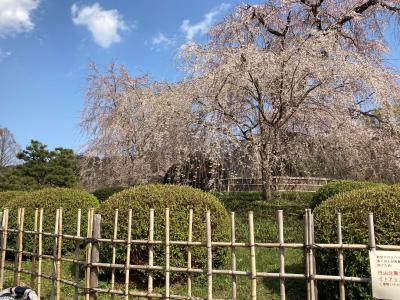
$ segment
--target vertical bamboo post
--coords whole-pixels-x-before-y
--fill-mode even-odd
[[[154,209],[152,208],[150,209],[149,222],[149,254],[148,252],[149,257],[148,262],[150,267],[153,267],[154,251],[154,245],[152,244],[154,240]],[[153,272],[150,268],[148,275],[148,292],[149,294],[153,292]]]
[[[278,210],[278,241],[280,245],[279,253],[280,261],[280,298],[281,300],[285,300],[286,298],[285,285],[285,250],[283,245],[284,243],[284,233],[283,216],[283,212],[282,210]]]
[[[1,250],[1,257],[0,276],[0,290],[3,290],[4,286],[4,271],[6,255],[7,244],[8,228],[8,216],[9,212],[8,209],[4,209],[3,213],[2,224],[2,231]]]
[[[307,282],[306,281],[307,293],[307,300],[311,300],[311,291],[310,270],[310,266],[309,245],[309,216],[308,209],[305,210],[304,221],[304,236],[305,266],[305,270]]]
[[[61,207],[59,210],[58,236],[57,239],[58,240],[57,244],[57,248],[56,269],[56,288],[57,286],[56,293],[56,300],[60,300],[61,298],[61,263],[62,247],[62,243],[63,223],[63,210]]]
[[[374,216],[372,212],[371,211],[368,215],[368,239],[369,251],[371,251],[375,252],[376,248],[376,241],[374,223]]]
[[[310,236],[309,234],[310,239],[311,249],[310,253],[311,259],[310,258],[311,264],[311,276],[313,291],[313,300],[318,298],[317,282],[314,279],[315,274],[317,273],[316,268],[315,256],[314,247],[315,242],[314,227],[314,217],[312,213],[311,209],[309,209],[310,219],[309,217],[310,223]]]
[[[56,262],[57,253],[58,245],[58,240],[59,220],[59,214],[60,212],[57,208],[56,212],[54,235],[53,255],[52,258],[52,278],[51,276],[52,283],[51,294],[51,298],[54,299],[56,298],[56,271],[57,267]]]
[[[256,270],[256,252],[255,247],[254,226],[253,213],[254,212],[250,211],[248,216],[249,228],[249,240],[250,252],[251,272],[250,278],[251,280],[251,299],[255,300],[257,297],[257,280],[256,275],[257,277]]]
[[[37,208],[35,209],[34,218],[34,234],[33,247],[32,249],[33,255],[31,258],[31,275],[30,286],[33,288],[35,285],[36,279],[35,272],[37,268],[37,264],[36,266],[37,260],[37,252],[38,232],[38,224],[39,212],[39,208]]]
[[[125,279],[124,294],[124,298],[125,300],[129,300],[129,288],[130,268],[130,261],[131,249],[132,221],[132,209],[129,209],[128,218],[128,231],[126,247],[126,252],[125,273]]]
[[[170,219],[170,215],[169,208],[166,208],[165,213],[165,299],[170,299]]]
[[[91,207],[88,211],[87,233],[86,247],[85,270],[85,298],[86,300],[90,300],[90,276],[91,262],[92,240],[92,236],[93,228],[92,230],[93,220],[94,211]]]
[[[236,260],[236,248],[233,244],[236,242],[236,238],[235,219],[235,213],[231,211],[231,263],[232,271],[235,272],[237,267]],[[236,300],[237,298],[237,289],[236,280],[236,276],[233,272],[232,277],[232,300]]]
[[[373,213],[370,212],[368,216],[368,224],[369,242],[369,246],[370,250],[375,250],[376,248],[376,243],[374,225],[374,218]]]
[[[17,248],[16,263],[14,277],[14,284],[15,286],[20,285],[20,279],[22,266],[23,252],[23,244],[24,224],[24,217],[25,209],[23,208],[19,208],[18,211],[18,229]]]
[[[38,239],[38,268],[37,275],[38,273],[37,282],[37,292],[38,300],[42,299],[41,298],[41,292],[42,272],[42,256],[43,248],[42,244],[43,236],[43,208],[41,208],[39,212]]]
[[[212,235],[211,228],[211,222],[210,211],[208,210],[206,214],[206,235],[207,255],[207,285],[208,287],[207,300],[212,300],[213,296],[213,282],[212,275],[213,277],[212,262],[212,238],[211,233]]]
[[[306,237],[307,259],[307,274],[309,286],[308,285],[309,296],[311,300],[315,300],[316,299],[316,295],[314,277],[314,265],[313,244],[313,236],[314,238],[313,229],[313,217],[310,209],[306,209],[306,219],[307,223],[306,230],[307,232]]]
[[[113,240],[115,240],[117,239],[118,227],[118,209],[116,209],[115,212],[114,219],[114,223]],[[112,248],[112,265],[115,265],[116,259],[116,245],[113,241]],[[111,282],[111,290],[114,290],[115,288],[115,269],[116,268],[112,267]],[[111,297],[112,300],[116,299],[115,298],[115,294],[112,294]]]
[[[81,242],[79,239],[76,241],[75,254],[75,259],[76,261],[74,266],[75,268],[75,282],[76,284],[74,290],[74,300],[78,300],[79,299],[79,295],[80,275],[80,265],[78,262],[80,259],[80,248]],[[81,209],[78,209],[77,216],[77,224],[76,237],[79,238],[81,237]]]
[[[189,212],[189,216],[188,235],[188,243],[192,242],[193,228],[193,209],[190,209]],[[187,282],[187,297],[190,299],[192,296],[192,277],[191,273],[188,273]],[[192,267],[192,258],[191,247],[192,246],[188,245],[187,252],[187,267],[189,271]]]
[[[15,256],[14,271],[14,275],[13,284],[15,287],[17,282],[18,264],[18,257],[19,251],[18,246],[19,248],[20,227],[21,213],[21,208],[18,208],[17,211],[17,234],[16,238],[15,251],[16,249],[14,256]]]
[[[342,245],[343,247],[342,232],[342,225],[341,213],[337,213],[337,241],[340,246],[338,250],[338,266],[340,279],[339,284],[339,290],[340,300],[345,300],[345,296],[344,275],[344,263],[343,252]]]
[[[3,210],[1,211],[0,212],[0,217],[2,224],[3,224],[3,220],[4,210]],[[1,232],[3,232],[3,225],[2,226],[1,224],[0,231]],[[2,236],[1,237],[2,239]]]
[[[374,216],[372,212],[371,211],[368,215],[368,239],[369,251],[371,251],[375,252],[376,248],[375,227],[374,229]]]
[[[93,218],[92,233],[92,237],[93,241],[91,255],[91,264],[100,262],[100,255],[99,244],[98,239],[101,238],[101,215],[99,214],[95,214]],[[90,287],[93,288],[98,288],[98,282],[99,268],[96,266],[91,266],[90,279]],[[97,298],[97,292],[93,290],[90,294],[90,299],[92,300],[96,300]]]

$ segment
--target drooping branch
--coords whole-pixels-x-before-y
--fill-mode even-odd
[[[395,13],[400,13],[400,7],[393,6],[388,4],[384,1],[383,1],[379,4],[383,7]]]
[[[369,0],[364,3],[358,6],[357,6],[350,12],[341,18],[334,26],[342,26],[348,22],[352,20],[353,20],[356,15],[360,15],[366,11],[367,10],[374,7],[374,6],[378,5],[380,1],[378,0]]]

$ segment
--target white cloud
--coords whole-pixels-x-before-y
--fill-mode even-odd
[[[5,51],[0,48],[0,62],[12,55],[13,54],[9,51]]]
[[[39,4],[39,0],[0,0],[0,37],[12,36],[18,33],[30,31],[34,28],[34,24],[31,19],[31,15],[33,11],[37,8]]]
[[[71,8],[72,19],[74,24],[78,26],[85,26],[92,34],[94,41],[100,46],[107,49],[111,44],[116,43],[121,41],[120,31],[127,30],[128,28],[118,10],[113,9],[111,10],[104,10],[97,2],[92,5],[78,7],[78,4],[73,4]]]
[[[214,22],[216,17],[223,12],[227,10],[230,6],[230,4],[222,3],[221,5],[216,8],[205,14],[203,20],[195,24],[191,24],[190,20],[184,20],[181,25],[181,29],[186,35],[186,39],[189,40],[193,40],[193,39],[196,35],[200,33],[202,34],[206,34],[208,30],[212,25]]]
[[[159,31],[158,35],[153,37],[151,41],[152,46],[153,45],[152,49],[158,48],[158,49],[162,48],[165,49],[176,44],[174,38],[169,38],[162,33],[160,32]]]

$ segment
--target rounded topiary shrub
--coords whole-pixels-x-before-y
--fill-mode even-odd
[[[170,240],[188,241],[188,230],[189,210],[193,208],[193,241],[206,242],[206,211],[211,210],[212,232],[212,241],[229,241],[229,218],[226,210],[216,197],[210,194],[188,186],[168,185],[142,185],[125,190],[112,196],[100,205],[97,211],[102,215],[102,238],[113,238],[115,208],[119,210],[118,239],[126,239],[129,209],[132,209],[132,239],[140,239],[147,240],[149,232],[149,215],[150,208],[154,208],[154,239],[164,241],[165,237],[165,208],[170,208]],[[171,246],[170,253],[171,260],[170,265],[176,267],[186,267],[187,255],[187,248],[183,246]],[[132,245],[131,254],[131,264],[142,265],[148,265],[148,246]],[[192,268],[206,268],[207,262],[206,247],[192,247]],[[225,262],[227,252],[226,248],[213,247],[213,266],[217,267]],[[154,250],[154,265],[165,266],[165,245],[155,245]],[[104,243],[100,252],[102,262],[112,262],[112,246]],[[117,263],[124,263],[126,256],[126,247],[121,245],[117,247]],[[148,277],[139,272],[132,272],[132,281],[139,283],[145,283]],[[179,280],[184,274],[172,273],[171,281]],[[162,280],[164,276],[162,272],[154,272],[155,280]]]
[[[8,203],[18,197],[22,195],[28,194],[28,192],[20,191],[7,191],[5,192],[0,192],[0,208],[1,210],[7,207]]]
[[[365,181],[343,180],[334,180],[325,185],[318,190],[314,195],[311,201],[310,207],[313,209],[321,203],[329,198],[334,196],[337,194],[363,188],[378,186],[384,184]]]
[[[37,191],[23,194],[10,201],[7,206],[10,210],[9,223],[9,228],[16,228],[17,208],[25,208],[24,228],[28,230],[33,230],[34,226],[34,214],[35,208],[43,208],[43,231],[53,233],[55,228],[55,222],[56,210],[63,207],[63,233],[75,235],[77,228],[77,215],[79,207],[82,213],[81,224],[81,234],[85,237],[87,226],[87,213],[89,208],[94,208],[98,207],[98,200],[91,194],[81,190],[68,188],[46,188]],[[54,244],[54,238],[50,237],[43,237],[43,249],[44,253],[52,253]],[[24,234],[24,249],[28,250],[33,248],[33,235]],[[75,247],[75,242],[63,239],[63,251],[72,251]],[[15,246],[15,235],[10,235],[8,242]]]
[[[337,243],[337,214],[339,211],[342,215],[342,225],[343,243],[360,244],[368,244],[368,212],[374,212],[375,225],[376,243],[386,245],[398,245],[400,241],[400,187],[392,186],[378,186],[368,188],[355,190],[345,193],[341,193],[319,205],[314,211],[315,237],[317,243]],[[368,250],[344,250],[344,256],[345,276],[351,276],[370,277]],[[317,249],[316,254],[317,270],[318,274],[331,275],[338,275],[338,254],[336,250],[321,249]],[[369,285],[357,283],[346,283],[346,296],[350,299],[372,299],[370,287]],[[338,291],[338,283],[333,281],[318,281],[318,289],[321,299],[339,299]]]
[[[93,195],[101,202],[103,202],[107,200],[110,196],[123,190],[127,188],[126,187],[118,186],[111,186],[113,187],[108,187],[100,188],[93,192]]]

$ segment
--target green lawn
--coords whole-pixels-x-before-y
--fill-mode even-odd
[[[241,242],[248,242],[248,211],[254,211],[255,242],[277,242],[276,211],[281,208],[284,212],[284,232],[285,242],[303,242],[303,225],[301,215],[308,206],[313,194],[307,193],[278,193],[274,194],[273,200],[268,202],[262,201],[259,193],[244,192],[242,193],[220,193],[216,194],[228,210],[236,212],[236,241]],[[256,249],[257,271],[262,272],[279,272],[279,249]],[[279,299],[279,279],[257,279],[257,299]],[[285,253],[286,267],[286,272],[297,273],[303,273],[303,252],[299,249],[287,249]],[[231,276],[213,275],[214,297],[229,299],[231,295]],[[288,280],[286,282],[286,291],[287,299],[305,299],[305,282],[301,280]],[[206,286],[207,280],[205,274],[193,277],[193,296],[206,297],[207,290]],[[247,249],[237,248],[237,270],[250,271],[250,251]],[[250,294],[250,280],[246,277],[237,277],[237,284],[238,299],[248,299]],[[63,262],[62,268],[63,278],[69,280],[74,281],[73,267]],[[186,284],[177,284],[172,287],[171,294],[186,295]],[[42,296],[51,297],[51,281],[43,279]],[[63,299],[73,299],[73,288],[62,285]],[[43,266],[43,273],[51,275],[52,263],[45,260]],[[5,287],[12,285],[12,271],[7,271]],[[21,275],[21,282],[30,285],[30,275]],[[25,260],[24,269],[30,269],[30,260]],[[100,282],[101,287],[108,288],[108,281]],[[110,299],[110,296],[99,296],[99,299]],[[230,269],[229,263],[223,269]],[[163,291],[159,288],[158,293]]]
[[[312,195],[311,193],[275,193],[272,201],[266,202],[261,200],[261,193],[255,193],[248,192],[244,193],[226,193],[218,195],[228,210],[236,212],[237,230],[236,232],[238,241],[248,241],[248,212],[253,210],[254,216],[255,238],[256,242],[277,242],[278,240],[276,211],[282,208],[284,216],[284,236],[285,242],[303,242],[303,222],[301,217],[305,208],[308,208]],[[257,271],[262,272],[275,272],[279,273],[279,249],[257,249],[256,253],[257,267]],[[257,299],[279,299],[279,279],[257,279]],[[295,249],[287,249],[285,253],[286,271],[294,273],[303,273],[303,251]],[[287,299],[305,299],[305,285],[304,281],[294,280],[286,280],[286,291]],[[249,249],[241,249],[238,252],[238,270],[250,270]],[[242,277],[238,286],[238,299],[248,299],[250,292],[250,283],[248,278]],[[216,289],[216,297],[230,298],[230,282],[220,283],[218,278],[215,283]]]

